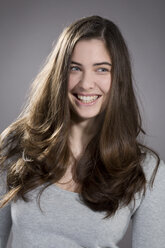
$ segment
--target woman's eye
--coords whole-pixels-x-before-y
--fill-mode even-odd
[[[79,71],[80,69],[80,68],[76,66],[74,66],[70,67],[70,70],[73,71]]]
[[[96,71],[101,72],[106,72],[110,71],[106,68],[98,68],[98,70]]]

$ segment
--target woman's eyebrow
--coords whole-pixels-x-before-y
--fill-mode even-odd
[[[112,64],[108,62],[101,62],[93,64],[93,66],[106,65],[112,66]],[[75,64],[81,66],[82,66],[82,64],[74,61],[71,61],[71,64]]]
[[[94,66],[105,65],[106,65],[112,66],[112,64],[108,62],[102,62],[98,63],[95,63]]]
[[[83,65],[79,63],[74,61],[71,61],[71,64],[75,64],[81,66]]]

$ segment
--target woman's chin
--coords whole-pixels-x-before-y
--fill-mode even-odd
[[[71,119],[77,122],[79,122],[89,120],[94,118],[98,115],[96,114],[97,115],[91,114],[89,114],[80,112],[73,110],[75,111],[71,111]]]

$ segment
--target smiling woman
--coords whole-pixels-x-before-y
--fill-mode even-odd
[[[73,53],[71,57],[71,65],[68,82],[68,92],[71,108],[78,116],[84,119],[92,118],[96,116],[105,109],[110,94],[111,76],[111,62],[110,55],[103,41],[98,39],[91,39],[89,40],[82,40],[77,43],[74,49]]]
[[[13,235],[12,248],[46,247],[51,248],[78,248],[83,247],[100,248],[107,247],[115,248],[124,235],[131,219],[133,220],[132,248],[163,248],[165,243],[165,236],[162,230],[165,230],[165,196],[164,192],[165,182],[165,164],[153,150],[143,144],[140,138],[145,132],[142,127],[141,117],[133,88],[131,66],[127,47],[120,31],[114,23],[107,19],[97,16],[91,16],[79,20],[67,27],[62,33],[46,64],[33,83],[31,92],[26,107],[16,121],[9,126],[1,135],[0,154],[0,193],[1,197],[0,206],[0,248],[5,248],[11,230]]]

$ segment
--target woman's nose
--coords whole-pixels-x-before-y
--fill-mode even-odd
[[[81,87],[84,89],[89,89],[93,88],[95,84],[94,80],[94,76],[92,72],[88,71],[89,72],[84,72],[82,73],[82,77],[80,78],[79,85]]]

